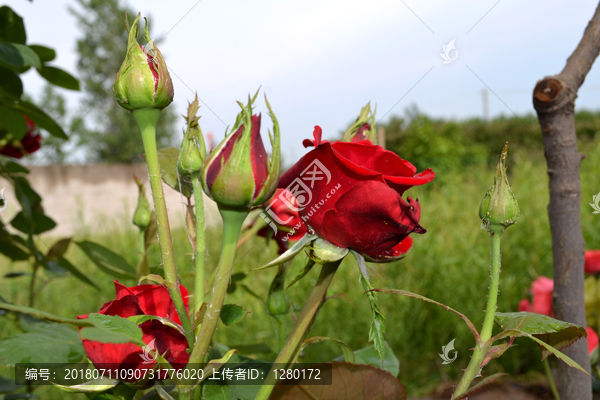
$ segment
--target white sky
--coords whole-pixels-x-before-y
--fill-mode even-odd
[[[482,115],[482,89],[487,85],[497,96],[489,94],[490,115],[533,112],[531,94],[536,81],[547,75],[558,73],[577,44],[597,4],[591,0],[556,1],[484,0],[441,1],[393,0],[290,0],[286,1],[264,0],[181,0],[175,1],[135,0],[129,2],[132,8],[152,17],[154,35],[160,37],[166,35],[160,48],[173,74],[176,112],[181,115],[196,90],[203,103],[201,125],[204,132],[213,131],[218,140],[222,139],[226,124],[233,124],[238,107],[234,100],[244,100],[261,85],[267,94],[281,125],[284,160],[288,165],[305,153],[301,140],[312,136],[313,125],[321,125],[325,137],[334,137],[355,117],[366,102],[377,103],[379,117],[402,114],[406,107],[416,104],[420,110],[434,117],[462,118]],[[13,0],[5,2],[25,19],[29,44],[39,43],[56,49],[58,56],[53,63],[77,76],[75,46],[78,33],[74,19],[66,9],[74,0],[33,1]],[[599,109],[600,69],[594,66],[576,100],[578,108]],[[36,97],[45,82],[33,70],[24,76],[25,90]],[[441,57],[442,47],[454,38],[458,58],[445,66]],[[65,90],[72,108],[78,107],[76,94]],[[257,109],[266,117],[266,108],[260,96]],[[271,122],[263,124],[263,137],[267,142],[266,131]]]

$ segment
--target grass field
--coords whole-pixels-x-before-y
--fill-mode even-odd
[[[414,235],[414,250],[403,260],[392,264],[368,265],[375,287],[409,290],[439,301],[466,314],[480,328],[483,318],[488,284],[490,247],[488,233],[480,229],[478,206],[486,190],[492,184],[493,170],[486,166],[462,170],[436,171],[439,178],[426,187],[410,189],[406,194],[419,199],[422,209],[421,224],[429,231],[423,235]],[[442,381],[456,380],[469,361],[470,349],[474,343],[471,333],[457,316],[438,307],[412,299],[380,295],[381,308],[387,320],[387,340],[400,361],[399,378],[411,397],[427,393]],[[548,203],[548,180],[543,152],[511,148],[509,154],[512,159],[509,178],[521,209],[520,221],[504,233],[502,245],[502,268],[499,305],[499,311],[516,311],[519,300],[525,296],[531,281],[540,275],[552,276],[551,238],[546,207]],[[334,337],[342,340],[355,350],[367,346],[371,312],[359,281],[359,271],[351,257],[343,261],[328,294],[345,293],[349,301],[339,298],[328,301],[321,311],[310,334]],[[72,246],[67,255],[71,262],[95,278],[103,290],[96,291],[69,277],[54,280],[37,296],[35,306],[43,310],[69,317],[96,311],[103,303],[114,299],[113,279],[97,270],[76,246]],[[219,326],[215,339],[232,347],[262,343],[276,351],[277,345],[274,322],[266,313],[263,302],[251,294],[241,285],[225,302],[241,304],[252,312],[247,318],[234,327]],[[587,249],[600,248],[599,216],[593,214],[590,205],[592,195],[600,191],[600,147],[598,141],[589,141],[580,147],[586,156],[581,169],[582,197],[582,223]],[[516,374],[541,368],[541,354],[534,344],[518,338],[516,344],[499,360],[494,360],[484,371],[484,375],[500,371]],[[108,234],[96,235],[91,228],[77,238],[97,241],[116,251],[135,265],[137,260],[136,229],[126,221]],[[257,238],[244,244],[236,254],[235,272],[246,272],[276,257],[276,245]],[[183,283],[191,289],[193,276],[189,244],[184,230],[174,231],[174,248]],[[12,303],[27,305],[27,276],[13,279],[0,279],[0,295]],[[242,282],[256,295],[264,299],[276,270],[250,272]],[[337,345],[325,342],[307,347],[303,361],[327,361],[341,355]],[[318,274],[318,267],[288,291],[288,296],[300,309]],[[220,243],[219,230],[208,232],[208,276],[217,263]],[[441,348],[454,338],[458,356],[455,362],[442,366]],[[43,399],[86,398],[82,395],[69,395],[49,387],[40,390]],[[0,261],[0,277],[9,272],[28,270],[26,264],[11,264],[3,257]],[[16,333],[16,328],[4,317],[0,322],[0,339]],[[294,277],[302,267],[305,259],[303,254],[293,262],[288,278]],[[151,265],[159,265],[158,249],[153,248]],[[275,353],[254,353],[260,359],[274,358]],[[290,329],[294,321],[288,314],[286,329]],[[51,239],[43,238],[49,244]]]

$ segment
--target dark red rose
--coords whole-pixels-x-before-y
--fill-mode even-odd
[[[181,322],[175,310],[174,305],[166,288],[159,285],[141,285],[128,288],[115,280],[116,293],[115,300],[105,304],[97,313],[112,316],[117,315],[125,318],[136,315],[154,315],[172,320],[177,323]],[[155,362],[145,362],[143,348],[131,343],[120,344],[104,343],[83,339],[83,345],[88,357],[97,368],[109,368],[114,369],[121,365],[123,369],[151,369]],[[187,341],[184,335],[174,328],[155,320],[145,322],[140,325],[143,335],[143,341],[151,347],[153,347],[169,361],[174,368],[181,369],[187,365],[189,358]],[[188,290],[181,285],[181,289],[186,309],[188,308]],[[86,319],[89,315],[80,315],[78,319]]]
[[[321,140],[322,129],[316,125],[314,132],[314,141],[306,139],[303,143],[305,147],[315,146],[314,150],[308,153],[280,178],[279,187],[286,188],[296,197],[301,218],[320,236],[338,246],[352,249],[374,260],[388,259],[407,247],[408,242],[401,246],[401,242],[411,233],[426,233],[425,229],[419,224],[420,204],[409,197],[407,202],[401,197],[408,188],[430,182],[436,177],[431,168],[417,174],[414,166],[409,162],[367,140],[355,142],[330,142]]]
[[[279,246],[279,253],[281,254],[287,250],[289,241],[297,241],[305,235],[307,230],[306,225],[301,219],[297,209],[297,201],[290,193],[283,189],[277,189],[272,199],[264,204],[265,209],[264,218],[270,224],[268,226],[258,231],[258,235],[264,237],[274,237]],[[270,225],[272,222],[274,227]]]
[[[35,123],[26,116],[24,116],[27,123],[28,132],[26,134],[20,141],[14,141],[6,145],[0,149],[0,154],[19,159],[27,154],[31,154],[38,150],[41,146],[41,142],[42,138],[38,131],[37,131]]]
[[[596,274],[600,272],[600,250],[589,250],[584,253],[585,262],[584,269],[585,273],[591,275]]]

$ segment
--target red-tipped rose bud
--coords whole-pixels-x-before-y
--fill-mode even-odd
[[[363,107],[356,121],[344,134],[340,142],[359,142],[365,140],[367,140],[374,144],[377,144],[376,124],[375,117],[375,111],[371,112],[370,103]]]
[[[252,104],[256,98],[256,94],[249,102],[247,106],[240,104],[242,111],[238,115],[233,129],[210,155],[204,164],[201,174],[202,183],[206,193],[221,206],[240,209],[245,209],[265,203],[273,194],[276,188],[279,175],[280,163],[280,139],[278,122],[269,104],[265,99],[273,125],[274,135],[269,134],[273,151],[270,161],[268,157],[260,133],[261,115],[252,115]]]
[[[142,47],[137,41],[139,14],[129,30],[128,47],[126,57],[117,75],[113,89],[118,103],[124,108],[131,111],[139,109],[151,108],[160,109],[167,107],[173,100],[174,91],[172,81],[165,62],[159,50],[150,38],[147,23],[144,31],[147,44]]]

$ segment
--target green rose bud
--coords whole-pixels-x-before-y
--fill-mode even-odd
[[[363,107],[356,121],[344,134],[341,140],[343,142],[358,142],[364,140],[368,140],[377,145],[377,139],[375,115],[376,111],[371,114],[370,102],[367,105]]]
[[[234,209],[247,209],[264,203],[271,198],[277,186],[280,166],[280,138],[278,122],[269,104],[265,99],[273,123],[274,135],[269,134],[273,153],[270,161],[265,149],[260,133],[261,115],[252,115],[252,105],[258,93],[249,101],[247,106],[239,103],[242,110],[238,115],[234,127],[217,148],[210,153],[202,169],[201,176],[204,192],[221,206]]]
[[[508,141],[503,149],[494,179],[494,183],[488,190],[480,206],[479,214],[484,227],[490,232],[495,233],[500,233],[509,226],[516,223],[520,214],[519,206],[512,192],[507,178],[505,161],[507,156],[508,146]]]
[[[134,178],[138,186],[138,203],[133,216],[133,224],[137,226],[140,230],[145,231],[150,223],[151,217],[151,209],[150,204],[145,195],[145,189],[143,184],[138,178],[134,176]]]
[[[187,116],[184,116],[187,126],[181,146],[177,165],[178,171],[180,175],[189,175],[197,173],[201,170],[206,156],[206,150],[203,135],[198,122],[200,117],[196,115],[199,108],[197,94],[194,101],[188,105]]]
[[[124,108],[130,111],[149,108],[162,109],[168,106],[173,100],[174,91],[172,81],[165,62],[159,50],[150,38],[147,23],[144,30],[147,43],[144,47],[137,42],[139,13],[129,31],[128,45],[126,57],[117,75],[113,89],[118,103]]]
[[[271,284],[266,304],[268,313],[272,316],[275,316],[287,314],[290,310],[290,303],[285,291],[284,282],[287,268],[283,264],[278,267],[278,272]]]

